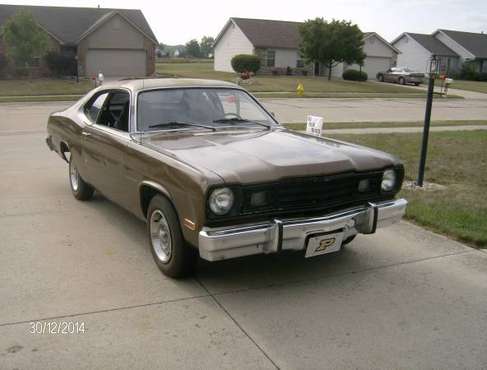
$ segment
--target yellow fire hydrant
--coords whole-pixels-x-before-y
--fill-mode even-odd
[[[296,94],[301,97],[302,96],[304,95],[304,85],[300,82],[299,82],[296,89]]]

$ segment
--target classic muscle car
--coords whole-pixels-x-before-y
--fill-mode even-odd
[[[69,183],[75,199],[86,201],[97,191],[146,222],[149,242],[155,261],[164,274],[173,277],[181,277],[191,272],[198,255],[205,260],[214,261],[256,254],[298,250],[307,257],[338,251],[359,233],[372,234],[378,228],[399,221],[405,212],[407,201],[394,198],[401,186],[404,174],[403,166],[397,158],[379,151],[335,140],[313,136],[286,129],[251,95],[239,86],[221,81],[179,79],[135,79],[108,83],[96,88],[70,107],[49,117],[47,128],[47,145],[69,163]]]
[[[402,85],[409,84],[413,84],[417,86],[421,84],[425,78],[425,74],[420,72],[416,72],[408,68],[402,67],[394,67],[384,72],[380,72],[376,75],[378,81],[383,82],[391,82],[398,83]]]

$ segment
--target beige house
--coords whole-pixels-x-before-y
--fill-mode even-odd
[[[255,54],[261,57],[261,71],[265,73],[276,69],[283,70],[290,69],[296,71],[304,70],[317,75],[327,75],[327,66],[317,65],[313,66],[305,65],[299,54],[300,37],[298,28],[301,23],[296,22],[238,18],[230,18],[216,39],[214,50],[214,70],[219,71],[233,72],[231,65],[231,59],[238,54]],[[386,70],[395,65],[399,51],[375,32],[364,33],[364,51],[367,57],[362,67],[354,65],[350,66],[341,63],[332,69],[332,76],[341,77],[344,70],[351,68],[360,69],[368,73],[369,79],[375,79],[377,72]]]
[[[23,10],[30,12],[39,26],[49,37],[51,50],[56,50],[63,55],[70,56],[76,59],[79,76],[93,77],[100,71],[106,76],[133,77],[152,75],[155,70],[155,48],[158,43],[141,10],[89,8],[0,5],[0,28],[8,18]],[[0,44],[0,55],[5,48]]]

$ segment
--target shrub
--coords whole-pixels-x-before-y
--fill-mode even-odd
[[[476,80],[479,81],[483,81],[483,82],[487,81],[487,72],[482,72],[478,73]]]
[[[5,56],[5,55],[0,54],[0,77],[3,77],[7,68],[8,62],[6,57]]]
[[[462,63],[462,67],[460,73],[461,78],[467,80],[476,80],[477,78],[478,72],[476,72],[476,69],[474,63],[470,61],[469,61]]]
[[[249,54],[240,54],[234,56],[231,61],[232,68],[238,73],[247,72],[251,72],[255,74],[260,68],[260,60],[258,56]]]
[[[343,80],[362,81],[366,81],[368,78],[368,74],[362,71],[351,69],[347,69],[349,70],[344,71],[342,75]]]
[[[291,67],[287,66],[286,71],[286,75],[291,76],[289,75],[293,75],[293,71]]]
[[[51,73],[56,76],[71,76],[76,74],[76,62],[74,57],[70,57],[66,56],[54,51],[50,51],[52,52],[48,52],[44,58],[47,65]]]

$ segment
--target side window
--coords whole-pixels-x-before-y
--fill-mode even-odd
[[[129,109],[130,97],[128,93],[124,91],[114,91],[109,94],[108,99],[103,108],[97,119],[96,123],[99,125],[105,126],[116,129],[121,131],[128,132]]]
[[[100,95],[96,98],[96,99],[89,102],[85,107],[85,114],[89,117],[92,122],[97,122],[97,119],[102,109],[104,103],[108,95],[108,93],[104,93]]]

